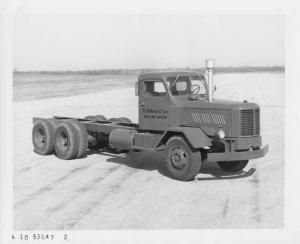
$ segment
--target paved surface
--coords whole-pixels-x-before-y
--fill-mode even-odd
[[[139,229],[180,228],[278,228],[283,227],[284,178],[284,106],[283,102],[284,74],[229,74],[216,76],[217,91],[216,96],[229,99],[255,101],[261,104],[263,141],[270,144],[270,152],[266,157],[251,161],[242,173],[234,175],[223,173],[215,163],[205,163],[194,181],[188,182],[181,182],[166,177],[162,165],[162,155],[145,152],[115,155],[99,151],[91,151],[85,159],[64,161],[52,156],[40,156],[33,153],[31,141],[32,117],[59,115],[78,117],[96,114],[104,114],[108,117],[127,116],[137,123],[137,99],[132,88],[85,95],[20,102],[14,102],[14,229],[19,230],[24,229],[29,230],[38,229],[42,230],[65,229]]]

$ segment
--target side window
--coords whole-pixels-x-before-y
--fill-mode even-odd
[[[144,84],[144,95],[147,96],[165,96],[166,94],[166,90],[163,82],[161,81],[145,81]]]

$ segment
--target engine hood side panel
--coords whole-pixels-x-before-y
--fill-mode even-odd
[[[236,137],[240,136],[241,126],[241,111],[251,110],[255,110],[260,109],[258,105],[254,103],[242,102],[226,100],[213,100],[212,104],[206,101],[194,100],[189,100],[185,99],[174,105],[170,107],[170,115],[169,126],[188,126],[201,127],[206,134],[210,136],[214,136],[217,130],[221,128],[224,130],[226,137]]]
[[[258,107],[260,107],[255,103],[245,103],[240,101],[228,100],[224,100],[216,99],[212,101],[212,103],[207,102],[209,101],[203,100],[192,100],[184,99],[176,102],[178,102],[178,107],[190,108],[207,109],[226,109],[224,110],[231,109],[237,109],[235,110],[244,109],[254,109]]]
[[[217,109],[210,109],[188,108],[171,108],[170,113],[172,124],[169,126],[188,126],[199,127],[209,136],[214,136],[219,128],[222,128],[225,132],[226,136],[231,136],[232,113],[231,110]]]

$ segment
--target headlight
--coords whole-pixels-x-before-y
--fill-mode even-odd
[[[223,129],[221,128],[220,127],[216,133],[216,135],[219,139],[223,139],[225,137],[225,133]]]

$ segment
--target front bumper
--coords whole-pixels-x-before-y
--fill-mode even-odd
[[[263,148],[255,150],[243,151],[239,152],[211,153],[207,153],[207,161],[214,161],[212,162],[221,161],[231,161],[246,160],[259,158],[264,156],[268,153],[269,149],[269,145],[265,145]]]

